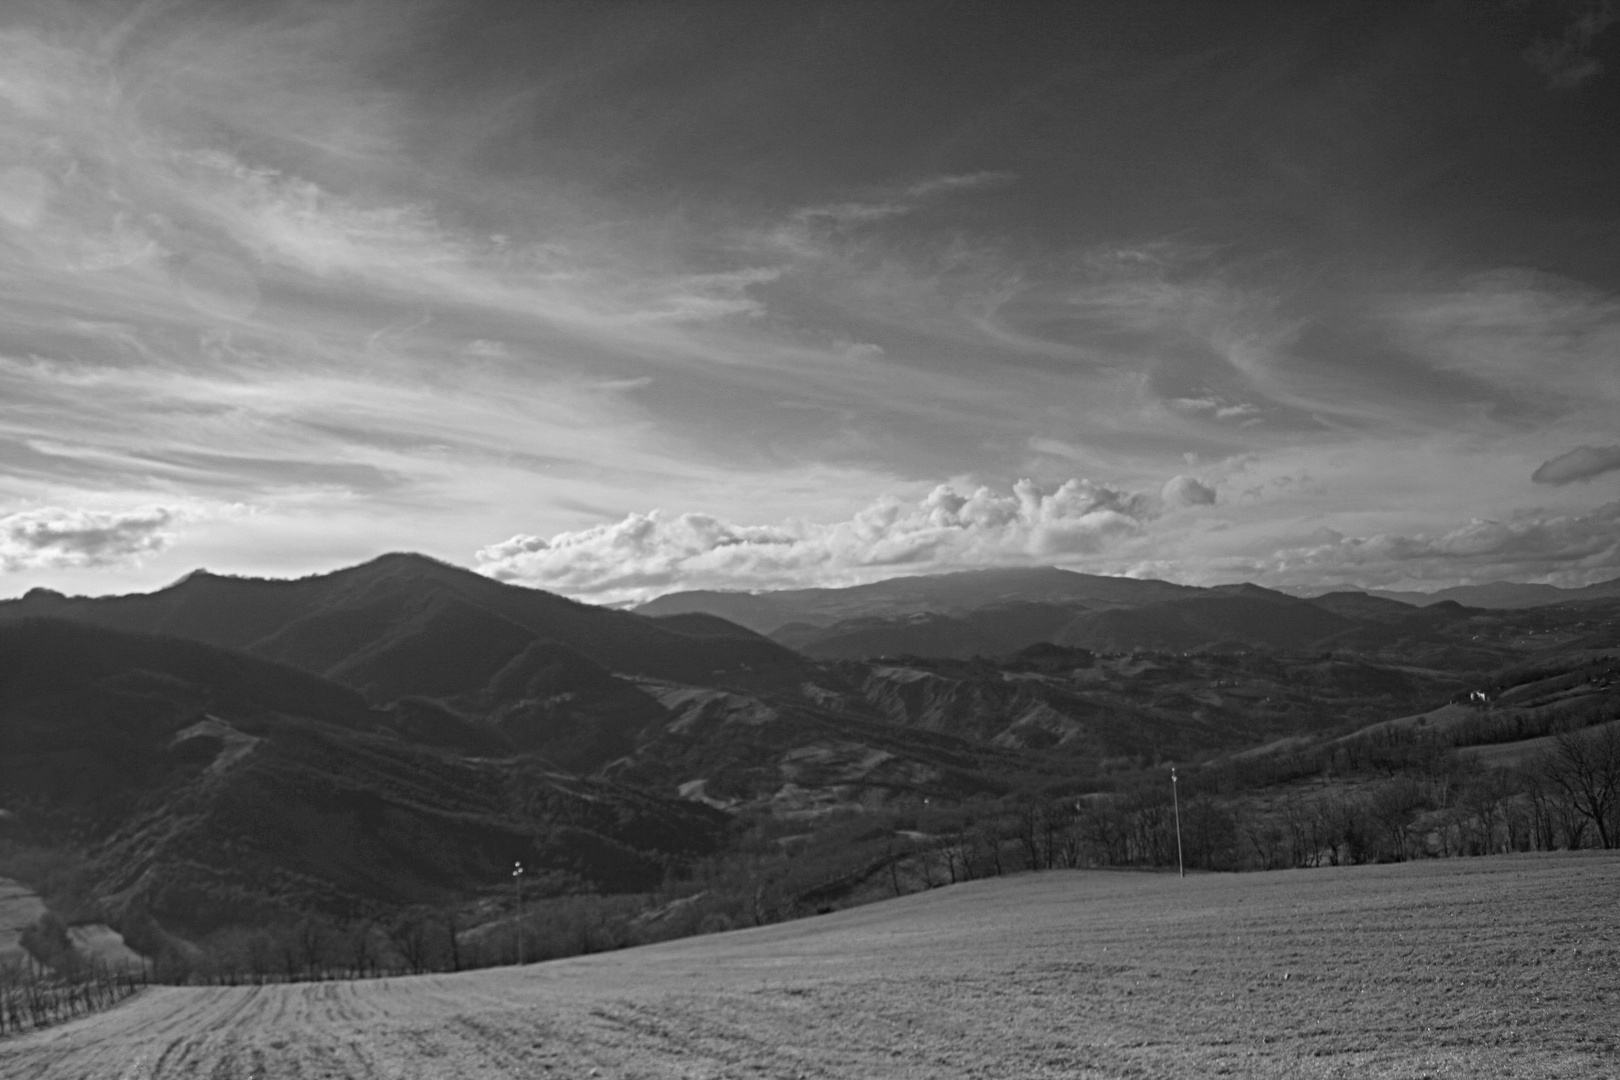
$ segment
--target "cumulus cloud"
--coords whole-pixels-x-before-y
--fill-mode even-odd
[[[147,506],[124,511],[98,511],[50,507],[16,512],[0,517],[0,569],[11,572],[45,569],[107,566],[132,561],[163,550],[174,540],[173,528],[184,516],[183,512],[160,506]]]
[[[1213,505],[1216,500],[1216,491],[1193,476],[1177,475],[1167,482],[1162,489],[1161,498],[1166,505],[1172,507],[1181,507],[1199,505]]]
[[[1502,520],[1476,519],[1443,533],[1383,534],[1360,537],[1325,530],[1307,544],[1276,551],[1271,558],[1249,568],[1278,584],[1318,585],[1335,582],[1369,587],[1416,582],[1554,581],[1570,585],[1611,575],[1620,570],[1620,501],[1580,514],[1552,514],[1538,510],[1525,510]]]
[[[705,514],[631,514],[619,522],[546,538],[523,534],[478,551],[479,570],[493,577],[607,601],[645,598],[677,588],[766,588],[852,582],[872,578],[1015,563],[1050,563],[1100,551],[1112,541],[1139,533],[1155,509],[1152,497],[1074,478],[1049,492],[1030,480],[1019,481],[1007,495],[982,487],[967,493],[941,484],[913,506],[891,497],[880,499],[847,520],[830,524],[737,525]]]
[[[1607,447],[1582,446],[1543,463],[1532,475],[1533,482],[1556,485],[1588,480],[1608,472],[1620,470],[1620,445]]]

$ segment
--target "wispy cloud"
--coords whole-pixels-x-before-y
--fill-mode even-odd
[[[1620,12],[1611,0],[1578,0],[1570,5],[1575,15],[1559,38],[1540,38],[1523,53],[1525,60],[1547,79],[1548,87],[1566,90],[1603,75],[1605,69],[1601,61],[1591,51],[1594,40],[1620,19]]]
[[[1568,585],[1588,583],[1620,574],[1620,501],[1582,513],[1558,514],[1528,509],[1501,520],[1476,519],[1443,533],[1385,534],[1349,536],[1328,532],[1312,544],[1279,550],[1253,569],[1277,582],[1306,587],[1334,582],[1361,587],[1434,583],[1512,581],[1548,581]]]
[[[1417,361],[1464,375],[1537,407],[1567,412],[1620,406],[1620,369],[1612,359],[1620,350],[1620,299],[1570,279],[1519,269],[1503,269],[1467,277],[1448,288],[1428,288],[1382,303],[1381,310],[1393,339]]]
[[[670,42],[730,41],[732,17],[569,16],[535,5],[495,41],[461,6],[423,0],[229,5],[178,3],[13,6],[0,16],[0,513],[242,504],[246,510],[153,529],[140,581],[205,557],[304,570],[369,551],[415,546],[459,560],[483,546],[489,568],[591,596],[700,582],[806,584],[933,568],[1049,559],[1106,571],[1135,565],[1185,579],[1283,572],[1265,558],[1327,527],[1342,537],[1446,538],[1472,516],[1508,523],[1539,499],[1548,518],[1579,518],[1607,462],[1620,395],[1620,303],[1599,276],[1539,256],[1528,271],[1378,215],[1413,191],[1403,157],[1383,180],[1356,172],[1388,150],[1360,140],[1338,183],[1280,193],[1230,163],[1251,131],[1309,159],[1294,113],[1264,103],[1272,58],[1216,15],[1193,16],[1240,61],[1231,79],[1135,45],[1108,5],[1075,8],[1111,32],[1080,34],[1032,70],[984,56],[998,93],[957,100],[913,143],[884,116],[818,111],[829,71],[787,14],[750,14],[792,47],[678,73]],[[1587,86],[1611,12],[1584,7],[1541,57],[1547,76]],[[41,557],[28,565],[130,583],[125,562]],[[1348,91],[1304,79],[1299,116],[1336,117]],[[890,72],[862,91],[883,110],[893,98]],[[1108,75],[1115,47],[1137,58],[1128,78]],[[1539,109],[1588,97],[1535,93]],[[1397,79],[1390,100],[1428,100]]]
[[[943,197],[961,193],[1003,187],[1017,182],[1016,174],[1004,171],[981,171],[976,173],[930,177],[904,186],[877,192],[867,199],[842,201],[801,208],[791,215],[791,222],[802,229],[820,221],[839,226],[855,226],[880,222],[886,219],[914,212]]]

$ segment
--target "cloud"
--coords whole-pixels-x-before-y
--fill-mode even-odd
[[[815,258],[824,255],[829,234],[840,234],[911,214],[940,199],[962,192],[1002,187],[1017,181],[1016,174],[1003,171],[983,171],[969,174],[943,175],[922,180],[903,188],[881,191],[868,198],[833,202],[803,207],[793,212],[787,221],[769,234],[767,244],[800,257]]]
[[[1560,485],[1592,479],[1602,474],[1620,469],[1620,445],[1607,447],[1582,446],[1543,463],[1532,475],[1532,480],[1537,483]]]
[[[1450,584],[1501,580],[1578,582],[1613,575],[1620,570],[1620,501],[1584,513],[1552,514],[1539,510],[1525,510],[1501,520],[1476,519],[1441,534],[1385,534],[1350,536],[1324,530],[1312,543],[1280,550],[1246,568],[1277,584],[1315,587],[1334,582],[1370,587],[1393,584],[1432,582]]]
[[[122,511],[98,511],[52,507],[15,512],[0,518],[0,569],[10,572],[60,568],[101,567],[129,562],[164,550],[174,539],[173,527],[187,516],[184,511],[162,506],[148,506]]]
[[[830,524],[737,525],[705,514],[630,514],[620,522],[550,537],[520,535],[477,552],[480,571],[493,577],[606,601],[641,599],[677,588],[766,588],[853,582],[910,573],[929,573],[980,566],[1052,562],[1100,551],[1115,540],[1140,533],[1153,511],[1152,498],[1075,478],[1048,492],[1029,480],[1019,481],[1007,495],[981,487],[966,494],[943,484],[912,506],[891,497],[880,499],[847,520]]]
[[[1560,89],[1570,88],[1603,74],[1603,64],[1589,52],[1593,41],[1609,27],[1620,20],[1620,12],[1611,0],[1589,0],[1573,6],[1580,12],[1558,39],[1539,39],[1524,51],[1524,59],[1547,79],[1549,87]]]
[[[1212,395],[1198,398],[1172,398],[1167,400],[1167,404],[1178,411],[1195,415],[1203,414],[1213,416],[1218,420],[1245,419],[1257,416],[1261,410],[1256,405],[1249,403],[1228,404],[1222,399]]]
[[[945,175],[921,181],[906,189],[906,194],[913,198],[922,199],[958,191],[1001,187],[1017,181],[1017,174],[1008,171],[988,170],[967,174]]]
[[[1216,493],[1214,489],[1193,477],[1185,475],[1177,475],[1165,484],[1160,495],[1167,506],[1180,507],[1199,505],[1213,505],[1216,500]]]

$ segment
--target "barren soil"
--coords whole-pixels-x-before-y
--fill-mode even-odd
[[[188,1077],[274,1078],[707,1077],[745,1078],[1156,1077],[1599,1077],[1620,1075],[1620,857],[1590,852],[1191,878],[1118,872],[1056,872],[973,883],[794,923],[516,969],[364,982],[221,989],[153,988],[106,1013],[0,1044],[0,1074],[11,1080]]]

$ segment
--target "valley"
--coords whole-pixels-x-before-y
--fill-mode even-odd
[[[195,573],[156,593],[85,599],[38,591],[0,605],[0,871],[39,896],[33,960],[59,971],[133,948],[163,981],[235,981],[483,967],[767,924],[1022,870],[1185,863],[1204,870],[1256,870],[1605,846],[1620,841],[1615,800],[1588,799],[1550,764],[1568,749],[1620,758],[1604,739],[1620,715],[1620,602],[1598,598],[1538,608],[1468,608],[1338,592],[1308,600],[1246,585],[1204,589],[1045,570],[976,572],[784,594],[687,594],[633,613],[592,607],[411,555],[392,555],[334,573],[283,582]],[[867,643],[841,658],[830,642]],[[1179,803],[1164,781],[1179,765]]]

